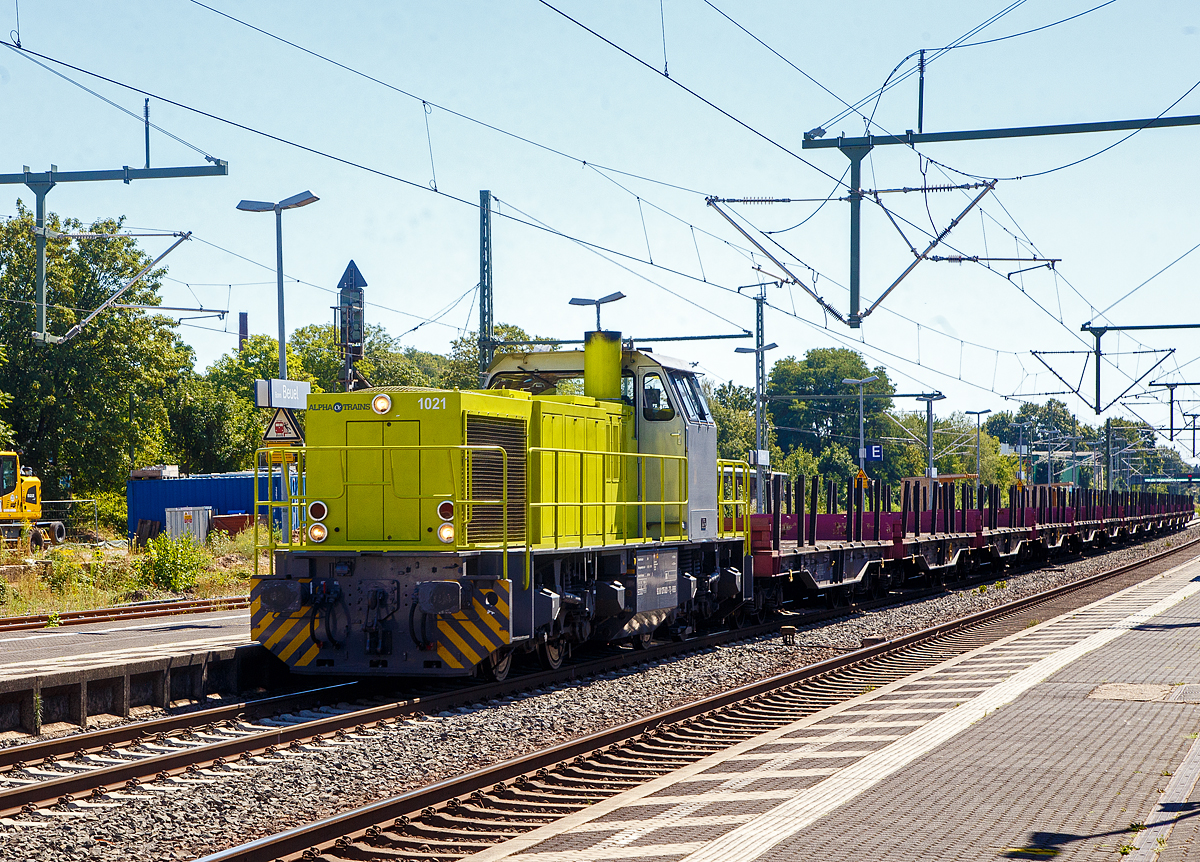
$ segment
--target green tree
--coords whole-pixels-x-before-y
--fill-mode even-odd
[[[166,396],[171,459],[186,473],[210,473],[234,471],[253,467],[253,453],[261,444],[265,412],[254,407],[252,403],[192,372],[182,375]]]
[[[305,372],[311,376],[313,385],[326,392],[343,391],[344,385],[340,380],[343,370],[343,362],[341,358],[337,330],[332,324],[313,324],[294,330],[288,338],[289,360],[289,376],[294,378],[290,356],[294,352]],[[360,361],[357,366],[361,372],[370,379],[368,362]]]
[[[0,448],[6,449],[11,449],[14,445],[14,440],[11,427],[4,421],[0,418]],[[8,393],[0,391],[0,416],[9,409],[12,401],[12,396]],[[3,366],[6,360],[4,348],[0,344],[0,366]]]
[[[0,341],[6,348],[8,361],[0,366],[0,391],[16,395],[8,405],[0,405],[0,419],[8,424],[24,458],[46,481],[46,497],[57,496],[69,476],[75,489],[114,490],[123,487],[132,448],[135,462],[156,462],[164,457],[166,418],[163,396],[170,382],[194,362],[190,349],[178,338],[169,319],[132,308],[110,308],[69,341],[57,344],[35,343],[28,334],[36,327],[34,218],[19,200],[16,217],[0,223]],[[47,328],[51,334],[62,335],[151,261],[133,238],[115,236],[122,223],[120,219],[100,219],[85,228],[106,238],[49,239],[46,251]],[[151,271],[122,297],[123,305],[158,305],[158,289],[165,269]],[[82,222],[50,214],[47,220],[50,229],[65,233],[83,232]]]
[[[412,348],[405,349],[382,326],[368,325],[364,340],[364,364],[369,364],[370,372],[367,377],[375,386],[432,386],[432,378],[414,356],[420,353]],[[422,354],[427,357],[429,366],[438,366],[444,359],[433,354]]]
[[[478,361],[479,363],[478,336],[477,332],[469,332],[451,342],[451,351],[445,365],[442,378],[436,384],[440,389],[477,389],[479,385]],[[530,340],[531,336],[522,328],[509,324],[500,323],[493,327],[494,336],[497,341],[519,341]],[[496,348],[496,354],[523,352],[529,347],[501,345]]]
[[[258,334],[249,336],[241,350],[225,354],[207,369],[205,377],[218,389],[228,391],[252,403],[254,399],[254,382],[258,379],[272,379],[278,377],[278,340],[269,336]],[[306,381],[312,384],[314,393],[325,391],[311,373],[306,369],[301,356],[294,344],[288,343],[286,352],[288,376],[290,380]]]
[[[869,368],[861,355],[847,348],[814,348],[806,353],[803,359],[788,357],[775,363],[769,375],[767,390],[771,420],[777,429],[781,446],[786,452],[801,446],[817,455],[835,442],[850,452],[858,449],[858,413],[856,399],[818,397],[824,395],[857,395],[857,387],[842,383],[843,379],[864,379],[873,375],[879,378],[863,388],[867,394],[889,396],[895,391],[884,367]],[[890,397],[867,397],[864,402],[864,426],[866,437],[877,439],[886,432],[888,420],[882,415],[893,406]],[[819,396],[806,400],[787,400],[787,396]]]
[[[704,386],[717,432],[717,451],[719,459],[744,460],[749,450],[754,449],[756,440],[754,412],[754,392],[750,388],[726,382],[715,388],[706,380]]]
[[[826,479],[832,479],[841,483],[851,480],[858,474],[858,463],[843,444],[831,441],[822,451],[816,462],[816,467],[819,474]]]

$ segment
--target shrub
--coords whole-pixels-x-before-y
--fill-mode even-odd
[[[97,506],[99,526],[102,530],[109,530],[124,537],[127,529],[127,501],[125,493],[104,491],[94,494]]]
[[[200,572],[208,566],[208,556],[203,547],[197,544],[188,535],[173,540],[165,532],[148,542],[144,553],[137,563],[138,582],[144,587],[180,592],[194,586]]]
[[[54,595],[61,595],[69,591],[77,585],[87,580],[87,576],[75,550],[67,547],[53,549],[50,555],[50,566],[42,572],[41,577]]]

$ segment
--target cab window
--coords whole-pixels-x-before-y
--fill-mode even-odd
[[[17,484],[17,461],[16,456],[0,456],[0,495],[7,495],[15,491]]]
[[[634,398],[636,383],[634,376],[628,372],[624,372],[621,381],[621,395],[623,402],[632,407],[634,404]]]
[[[642,387],[642,401],[643,417],[650,421],[661,421],[673,419],[675,415],[675,410],[669,399],[665,382],[657,372],[649,372],[644,375]]]
[[[700,391],[695,375],[687,372],[671,370],[670,376],[674,384],[677,396],[690,420],[704,422],[709,421],[707,406]]]

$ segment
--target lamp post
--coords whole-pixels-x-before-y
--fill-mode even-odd
[[[596,313],[596,331],[601,331],[600,305],[625,298],[625,295],[619,291],[598,299],[580,298],[572,298],[568,301],[570,305],[580,306],[595,305]]]
[[[277,254],[277,293],[279,360],[279,375],[282,380],[287,380],[285,312],[283,278],[282,224],[281,215],[283,210],[304,207],[320,199],[307,190],[276,203],[247,200],[240,201],[237,205],[238,210],[249,212],[274,212],[276,216]]]
[[[876,374],[862,379],[844,378],[842,382],[846,384],[858,386],[858,408],[859,448],[858,452],[860,471],[865,473],[865,460],[864,417],[864,385],[879,379]]]
[[[735,348],[735,353],[744,354],[755,354],[756,359],[755,402],[756,442],[755,472],[756,478],[756,500],[757,508],[760,513],[764,510],[765,492],[762,476],[762,453],[766,447],[765,418],[763,407],[765,384],[765,352],[777,347],[777,343],[761,344],[762,329],[759,329],[759,345],[754,348],[741,347]]]
[[[976,485],[981,484],[981,454],[980,449],[981,427],[981,417],[992,412],[990,409],[977,411],[964,411],[969,415],[975,415],[977,419],[976,470]]]

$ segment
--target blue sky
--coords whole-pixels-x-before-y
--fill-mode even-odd
[[[194,231],[197,238],[171,254],[164,304],[230,308],[229,322],[194,320],[181,328],[203,368],[236,344],[236,311],[248,311],[252,331],[275,333],[274,219],[233,209],[240,198],[277,200],[310,188],[321,202],[283,216],[289,327],[331,320],[332,289],[351,257],[368,280],[368,317],[419,348],[441,351],[474,317],[469,308],[478,275],[478,194],[486,187],[500,200],[494,227],[497,318],[544,336],[578,337],[592,318],[566,300],[622,290],[629,298],[605,308],[605,325],[635,336],[725,333],[753,327],[753,303],[734,289],[760,281],[754,265],[772,266],[705,204],[705,195],[826,199],[847,165],[837,150],[800,151],[803,132],[823,124],[831,133],[863,134],[861,115],[832,119],[880,86],[907,54],[946,45],[1004,11],[968,42],[997,39],[1075,16],[1103,2],[862,2],[850,4],[684,0],[590,3],[563,0],[552,5],[654,68],[641,64],[539,1],[209,4],[413,95],[370,81],[185,0],[113,4],[25,2],[19,8],[23,47],[292,142],[407,180],[390,179],[152,99],[151,121],[230,165],[228,178],[61,185],[48,198],[51,210],[85,219],[123,214],[130,226]],[[1087,350],[1080,326],[1198,243],[1196,128],[1145,131],[1082,164],[1032,178],[1121,141],[1117,133],[877,149],[864,165],[863,186],[876,189],[967,183],[968,175],[1027,178],[1002,181],[934,253],[1062,259],[1056,266],[1005,277],[1026,264],[922,263],[855,332],[831,320],[799,289],[768,288],[767,334],[782,356],[824,346],[853,346],[887,368],[903,391],[942,390],[944,410],[1015,409],[1014,395],[1039,400],[1065,388],[1030,352]],[[1119,0],[1068,22],[1022,36],[941,53],[927,66],[924,125],[932,131],[1200,114],[1200,67],[1200,5]],[[143,127],[136,121],[9,49],[0,50],[0,171],[112,168],[143,163]],[[748,229],[780,230],[773,251],[837,308],[847,307],[848,204],[836,201],[731,207]],[[978,192],[882,195],[906,236],[873,203],[863,205],[863,296],[870,302],[913,260],[907,242],[922,249]],[[1141,351],[1176,349],[1148,380],[1200,381],[1200,335],[1184,331],[1105,337],[1114,365],[1104,365],[1104,402],[1114,398],[1161,356]],[[1200,321],[1199,249],[1106,312],[1112,325]],[[664,347],[721,379],[752,384],[753,361],[720,341]],[[867,105],[878,133],[916,128],[917,78],[912,75]],[[153,165],[200,164],[203,156],[155,131]],[[46,63],[139,115],[142,95]],[[1109,411],[1166,425],[1167,407],[1141,397]],[[1044,357],[1073,384],[1081,378],[1083,354]],[[0,191],[0,214],[12,214],[29,190],[11,185]],[[2,0],[0,33],[16,29],[16,4]],[[800,68],[827,92],[731,23],[731,18]],[[1060,396],[1088,422],[1096,419],[1081,399]],[[526,138],[538,147],[455,115],[447,109]],[[588,249],[560,233],[626,256]],[[147,239],[152,254],[168,241]]]

